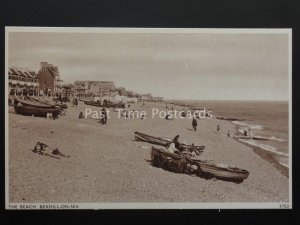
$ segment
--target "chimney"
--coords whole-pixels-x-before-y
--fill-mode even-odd
[[[42,62],[40,63],[41,67],[41,71],[45,71],[48,65],[48,63],[46,62]]]

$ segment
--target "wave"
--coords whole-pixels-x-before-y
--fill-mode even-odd
[[[257,130],[262,130],[263,128],[263,126],[262,125],[250,124],[249,124],[245,122],[237,121],[232,121],[233,124],[240,126],[249,127],[250,129]]]
[[[289,155],[289,154],[277,151],[277,149],[275,147],[268,145],[260,143],[256,141],[252,140],[239,139],[239,141],[246,143],[253,146],[258,147],[266,151],[271,152],[277,155],[284,156],[288,157]]]
[[[290,167],[286,164],[281,162],[279,162],[279,164],[287,168],[288,168]]]
[[[253,130],[262,130],[263,128],[263,126],[259,125],[249,124],[245,122],[237,121],[232,121],[232,123],[239,126],[248,127]],[[275,137],[275,136],[270,137],[264,136],[260,136],[256,135],[256,137],[264,139],[268,139],[270,140],[284,142],[282,141],[287,141],[287,140]],[[244,129],[240,128],[237,130],[242,134],[244,133]]]
[[[280,141],[280,142],[284,141],[288,141],[283,139],[282,139],[274,137],[275,136],[273,136],[269,138],[271,140]]]

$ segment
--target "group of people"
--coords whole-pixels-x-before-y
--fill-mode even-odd
[[[179,141],[179,135],[176,135],[173,139],[171,143],[166,147],[166,151],[170,153],[182,155],[180,154],[188,154],[188,155],[193,157],[201,154],[201,152],[193,148],[192,149],[190,148],[188,149],[183,146],[182,145]],[[194,146],[194,144],[191,145]]]

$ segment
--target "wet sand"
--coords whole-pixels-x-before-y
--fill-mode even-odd
[[[236,126],[227,121],[212,119],[199,119],[197,132],[192,131],[191,119],[177,119],[168,121],[157,117],[150,119],[152,106],[164,110],[165,105],[157,103],[148,103],[143,107],[141,103],[132,105],[130,109],[147,111],[147,120],[122,118],[118,119],[118,112],[110,112],[110,118],[107,125],[103,125],[92,119],[78,119],[79,112],[84,111],[86,107],[100,111],[100,108],[85,105],[80,101],[78,107],[68,107],[66,115],[56,120],[51,120],[42,118],[18,115],[13,113],[9,113],[9,198],[11,203],[84,203],[91,202],[95,203],[110,202],[287,202],[289,192],[288,185],[289,179],[278,171],[271,163],[266,161],[252,151],[253,149],[226,136],[228,129],[233,135]],[[150,152],[145,148],[150,148],[152,144],[134,141],[134,131],[138,131],[154,136],[173,137],[179,133],[181,141],[198,145],[205,145],[206,147],[201,157],[217,163],[229,164],[249,171],[250,175],[244,182],[239,184],[218,180],[209,180],[189,175],[170,172],[150,165]],[[63,154],[70,155],[70,159],[62,157],[59,159],[31,152],[37,141],[43,142],[52,147],[58,147]],[[216,133],[216,124],[221,125],[221,133]]]

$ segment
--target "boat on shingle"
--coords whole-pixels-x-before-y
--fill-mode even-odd
[[[26,115],[33,116],[31,115],[37,116],[47,117],[47,113],[52,113],[52,116],[55,117],[59,114],[61,109],[56,107],[41,107],[29,105],[25,105],[19,104],[18,105],[14,105],[15,112],[18,114]]]
[[[135,138],[137,141],[141,141],[146,142],[157,145],[160,145],[166,147],[172,142],[170,138],[166,138],[156,137],[141,133],[136,131],[134,134],[135,134]],[[193,150],[197,150],[202,151],[206,148],[205,147],[204,145],[199,146],[195,145],[189,145],[182,143],[180,143],[183,149],[192,151]]]
[[[225,164],[217,164],[207,161],[205,161],[195,157],[191,157],[187,155],[181,154],[175,154],[168,152],[162,148],[152,147],[151,150],[151,162],[153,166],[163,168],[170,171],[175,172],[182,173],[195,174],[200,177],[208,179],[215,178],[217,179],[239,183],[243,182],[243,180],[247,179],[249,175],[249,171],[235,167],[232,167]]]

